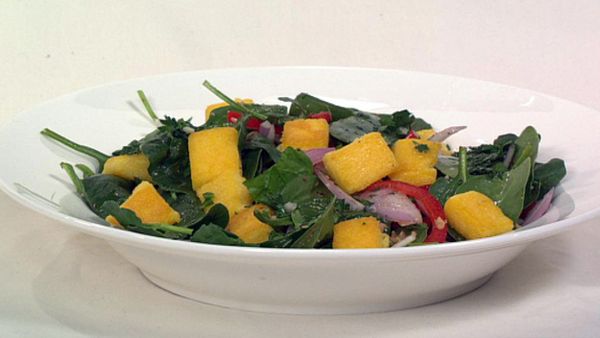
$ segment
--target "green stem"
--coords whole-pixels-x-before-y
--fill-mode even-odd
[[[261,120],[266,120],[268,117],[265,115],[260,113],[253,110],[248,107],[233,100],[216,88],[209,82],[205,80],[202,85],[205,87],[218,97],[227,103],[233,108],[238,111],[244,113],[251,115]]]
[[[107,155],[94,149],[87,146],[81,145],[70,140],[47,128],[41,131],[41,134],[50,138],[78,152],[89,156],[97,160],[102,168],[104,163],[111,157]]]
[[[190,236],[193,232],[193,228],[187,228],[179,226],[172,225],[166,224],[149,224],[147,225],[156,229],[162,229],[166,231],[164,232],[170,232],[182,234]]]
[[[467,181],[468,176],[467,161],[467,151],[466,147],[461,146],[459,149],[459,174],[461,179],[463,183]]]
[[[74,168],[71,164],[64,162],[63,161],[60,165],[63,170],[65,170],[75,187],[77,192],[81,195],[85,194],[84,193],[84,187],[82,182],[75,172]]]
[[[95,172],[87,166],[83,164],[76,164],[75,167],[81,171],[83,173],[84,177],[87,177],[95,175]]]
[[[152,120],[159,120],[158,116],[157,116],[145,94],[142,90],[138,90],[137,93],[145,108]]]

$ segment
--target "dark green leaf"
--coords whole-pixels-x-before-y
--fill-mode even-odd
[[[176,225],[183,227],[192,227],[203,219],[205,216],[204,210],[202,204],[194,192],[179,193],[160,190],[161,195],[164,197],[168,204],[180,214],[182,220]]]
[[[279,227],[292,225],[292,220],[290,216],[277,217],[276,215],[271,215],[271,211],[270,213],[269,210],[259,210],[257,207],[254,211],[254,215],[258,220],[271,226],[272,227]]]
[[[291,148],[287,148],[283,153],[281,158],[276,164],[260,175],[252,179],[245,182],[253,199],[257,202],[266,204],[273,207],[278,206],[282,206],[288,202],[298,203],[305,199],[310,197],[310,193],[315,185],[317,179],[314,174],[312,162],[304,152]]]
[[[359,112],[354,115],[333,122],[330,126],[330,135],[340,141],[347,144],[364,135],[373,132],[381,130],[381,125],[378,117],[372,114]]]
[[[265,151],[273,161],[273,162],[277,162],[281,156],[281,152],[278,150],[273,141],[262,135],[257,132],[250,132],[246,138],[245,149],[261,149]]]
[[[184,239],[192,234],[192,229],[166,224],[143,224],[133,211],[119,207],[118,203],[114,201],[106,201],[102,206],[103,211],[108,215],[112,215],[120,224],[124,229],[135,232],[158,237],[162,237],[174,239]]]
[[[530,159],[530,163],[534,163],[537,156],[540,139],[540,137],[536,130],[531,126],[527,126],[522,132],[519,136],[514,142],[517,148],[513,159],[511,168],[517,167],[522,163],[528,158]]]
[[[333,232],[333,227],[336,221],[335,204],[335,198],[332,198],[327,207],[311,227],[306,230],[292,245],[293,248],[314,248],[319,243],[325,240],[331,236]]]
[[[136,183],[115,176],[98,174],[93,176],[85,177],[82,181],[84,192],[84,200],[92,210],[102,218],[105,218],[108,214],[101,207],[108,201],[113,201],[120,205],[130,196],[135,184]]]
[[[563,178],[565,177],[567,172],[565,164],[563,160],[554,158],[544,164],[536,164],[534,170],[534,180],[540,183],[540,188],[539,197],[543,196],[552,188],[558,185]]]
[[[243,176],[248,180],[254,178],[259,172],[261,162],[261,158],[263,151],[262,149],[255,149],[242,152]]]
[[[439,200],[443,206],[449,198],[455,194],[457,189],[463,183],[458,177],[452,178],[444,177],[440,177],[430,187],[429,192]]]
[[[335,121],[349,117],[361,112],[360,110],[352,108],[346,108],[327,102],[305,93],[301,93],[294,99],[291,105],[289,114],[292,116],[303,117],[307,117],[308,115],[315,114],[326,111],[331,113],[333,121]]]
[[[213,224],[207,224],[202,226],[192,235],[191,240],[193,242],[231,246],[255,246],[248,244],[244,243],[238,236],[225,230],[221,226]]]

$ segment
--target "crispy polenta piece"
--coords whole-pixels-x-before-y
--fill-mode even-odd
[[[134,189],[130,197],[125,202],[121,204],[121,208],[125,208],[133,211],[142,222],[148,224],[175,224],[180,222],[181,218],[180,214],[170,206],[154,187],[150,182],[143,181]],[[106,217],[106,221],[116,227],[120,227],[119,222],[112,216],[110,215]]]
[[[424,140],[428,140],[429,138],[437,133],[434,129],[424,129],[422,130],[416,131],[416,133],[420,138]],[[452,155],[452,151],[448,145],[444,143],[439,143],[441,144],[440,153],[442,155],[448,156]]]
[[[473,190],[450,197],[445,204],[444,210],[451,226],[464,237],[468,239],[472,239],[488,237],[498,235],[512,230],[514,225],[511,219],[504,215],[501,209],[487,196]]]
[[[290,147],[302,150],[308,150],[318,148],[324,148],[329,146],[329,125],[325,119],[296,119],[298,120],[287,121],[284,125],[280,148],[283,150]]]
[[[110,158],[105,162],[102,174],[112,175],[120,177],[127,180],[133,180],[137,178],[142,180],[151,181],[151,177],[148,171],[150,162],[146,155],[142,154],[136,154],[132,155],[124,155],[114,156]]]
[[[268,240],[270,234],[273,230],[271,226],[258,220],[254,215],[254,210],[257,209],[261,211],[270,209],[267,206],[261,204],[255,205],[243,209],[233,216],[230,221],[227,230],[235,234],[246,243],[258,244]]]
[[[338,186],[339,186],[346,192],[350,194],[360,191],[364,189],[373,183],[390,174],[397,166],[397,162],[394,154],[388,146],[381,134],[377,132],[373,132],[365,135],[357,139],[351,143],[337,150],[327,153],[322,160],[328,173]]]
[[[230,215],[233,215],[248,205],[252,203],[251,197],[247,188],[244,184],[245,179],[241,174],[230,172],[225,172],[209,182],[201,186],[196,192],[199,198],[203,201],[205,193],[214,193],[214,203],[222,203],[228,210]]]
[[[363,217],[344,221],[334,225],[333,246],[334,249],[374,248],[380,248],[385,247],[386,243],[389,247],[389,238],[387,244],[386,241],[385,236],[382,236],[382,232],[378,220],[374,217]]]
[[[402,139],[395,142],[393,148],[393,152],[398,163],[397,167],[389,176],[392,180],[396,180],[417,186],[429,185],[434,183],[438,172],[433,168],[437,162],[438,154],[442,145],[438,142],[434,142],[420,139]]]
[[[190,134],[188,142],[192,184],[195,191],[199,190],[205,184],[213,180],[219,176],[229,173],[234,173],[241,177],[242,171],[240,156],[238,149],[238,133],[236,129],[232,127],[224,127],[220,128],[207,129]]]

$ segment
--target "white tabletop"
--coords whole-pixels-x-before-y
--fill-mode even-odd
[[[495,81],[538,90],[600,109],[600,1],[522,1],[511,4],[493,1],[406,1],[402,2],[382,1],[116,1],[50,2],[5,0],[0,3],[0,122],[45,100],[81,88],[117,80],[160,73],[211,68],[284,65],[331,65],[380,67],[436,72]],[[102,240],[79,233],[21,207],[0,192],[0,336],[154,336],[279,337],[314,336],[375,337],[411,336],[592,337],[600,336],[600,233],[598,221],[590,222],[561,235],[535,243],[477,291],[443,303],[397,312],[357,316],[291,316],[248,313],[205,305],[175,296],[152,285]],[[2,159],[2,165],[10,165],[10,159]]]

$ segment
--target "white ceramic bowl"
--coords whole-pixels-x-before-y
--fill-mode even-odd
[[[558,233],[599,214],[600,189],[597,128],[600,124],[600,114],[577,104],[531,91],[492,83],[439,75],[391,70],[309,67],[276,68],[213,70],[164,75],[122,82],[80,91],[54,100],[17,115],[0,129],[0,150],[3,160],[0,169],[0,187],[17,201],[34,210],[91,235],[106,239],[120,254],[135,265],[155,284],[177,294],[211,304],[257,311],[288,313],[335,314],[385,311],[417,306],[447,299],[469,291],[483,284],[496,271],[516,257],[529,243]],[[393,111],[394,107],[407,108],[440,128],[451,125],[466,125],[470,128],[452,138],[454,144],[474,144],[491,140],[500,133],[519,132],[527,125],[534,125],[542,135],[540,160],[558,157],[565,159],[569,173],[549,214],[542,220],[524,229],[492,238],[439,245],[393,249],[347,250],[298,250],[249,248],[208,245],[157,238],[107,227],[79,201],[66,177],[59,167],[61,161],[94,164],[88,160],[41,136],[38,131],[48,127],[84,144],[109,152],[153,129],[137,102],[136,89],[144,89],[160,114],[182,117],[194,116],[196,123],[200,123],[205,105],[218,101],[200,85],[206,78],[231,96],[264,99],[294,95],[303,91],[324,97],[351,100],[340,103],[378,111]]]

